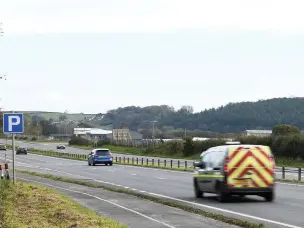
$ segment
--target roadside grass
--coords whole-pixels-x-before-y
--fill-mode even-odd
[[[73,227],[94,228],[124,228],[128,227],[104,217],[100,216],[95,212],[88,209],[51,189],[36,185],[24,183],[18,181],[14,186],[10,181],[2,180],[0,183],[0,193],[6,193],[6,197],[0,200],[0,206],[2,206],[0,214],[0,227],[7,228],[13,228],[17,227],[28,228],[39,228],[43,227],[52,228],[58,227],[67,228]]]
[[[163,154],[147,153],[145,148],[128,147],[111,145],[105,145],[101,147],[107,148],[114,152],[115,153],[116,152],[121,154],[132,155],[146,156],[153,157],[165,158],[178,159],[191,160],[195,161],[200,159],[200,153],[187,157],[185,157],[178,155],[169,155]],[[280,157],[276,157],[275,159],[276,161],[276,165],[281,167],[285,166],[286,167],[293,167],[304,168],[304,161],[297,161],[293,159],[289,158]],[[71,147],[90,150],[94,148],[95,147],[89,146],[85,146],[69,145],[69,147]]]
[[[245,228],[268,228],[263,224],[259,224],[230,217],[220,214],[218,214],[202,210],[203,209],[196,208],[186,204],[187,203],[182,203],[177,201],[160,198],[142,193],[132,190],[114,187],[110,187],[102,184],[89,183],[91,182],[77,180],[75,179],[56,176],[49,174],[45,174],[23,170],[17,170],[18,172],[50,179],[63,182],[76,184],[89,187],[98,188],[119,193],[122,193],[135,196],[139,198],[152,201],[157,203],[176,208],[192,213],[196,214],[216,220],[229,224]]]
[[[32,143],[39,142],[37,143],[42,142],[57,143],[67,143],[66,141],[60,140],[42,140],[36,139],[38,140],[33,140],[27,139],[29,140],[20,139],[16,139],[16,141],[29,142],[34,142]]]

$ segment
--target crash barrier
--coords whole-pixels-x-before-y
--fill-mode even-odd
[[[193,171],[194,167],[194,161],[188,160],[168,159],[164,159],[141,157],[137,157],[130,155],[131,156],[125,155],[127,156],[113,156],[113,163],[116,164],[130,165],[157,168],[176,170],[185,171]],[[281,179],[287,179],[300,181],[304,180],[304,168],[288,167],[275,167],[275,174],[276,178]],[[44,155],[48,156],[64,158],[78,160],[87,160],[89,155],[83,154],[75,154],[62,152],[42,150],[32,149],[28,149],[31,153]]]
[[[2,179],[9,180],[10,178],[8,167],[8,165],[6,162],[4,165],[4,170],[3,167],[0,163],[1,180]]]

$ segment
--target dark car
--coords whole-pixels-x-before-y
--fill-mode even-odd
[[[27,154],[27,148],[21,147],[19,147],[16,152],[16,154]]]
[[[105,148],[100,148],[102,149],[93,149],[91,153],[89,155],[88,159],[88,163],[89,167],[91,165],[95,166],[97,164],[103,164],[112,166],[113,164],[113,156],[110,150]]]
[[[57,149],[65,149],[65,145],[57,145]]]
[[[6,150],[6,145],[4,144],[0,144],[0,150]]]

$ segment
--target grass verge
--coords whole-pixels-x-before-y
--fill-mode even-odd
[[[0,183],[0,190],[2,184],[2,194],[5,190],[7,196],[4,200],[0,201],[5,207],[1,209],[0,227],[11,228],[19,227],[28,228],[37,228],[46,227],[51,228],[59,227],[66,228],[70,227],[97,228],[126,228],[127,226],[122,225],[105,217],[101,217],[97,213],[86,208],[58,193],[55,190],[32,184],[22,183],[24,182],[16,182],[16,186],[10,182],[2,180]]]
[[[54,142],[59,143],[66,143],[66,141],[58,140],[42,140],[36,139],[38,140],[33,140],[27,139],[29,140],[16,139],[16,141],[27,142],[31,142],[36,143],[34,142],[40,143],[38,142],[43,142],[56,143]]]
[[[97,184],[84,181],[77,180],[70,178],[60,177],[49,174],[45,174],[34,172],[23,170],[17,170],[18,172],[50,179],[57,181],[60,181],[70,183],[96,188],[101,188],[110,191],[136,196],[136,197],[152,201],[161,204],[172,207],[178,208],[188,212],[197,214],[206,217],[226,223],[237,226],[247,228],[267,228],[263,224],[259,224],[246,221],[210,212],[200,209],[192,207],[188,205],[172,200],[163,199],[148,195],[131,190],[120,188],[106,186],[101,184]]]

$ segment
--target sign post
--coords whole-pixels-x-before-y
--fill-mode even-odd
[[[3,132],[6,134],[12,134],[12,144],[13,166],[13,182],[15,183],[16,178],[15,175],[15,134],[18,133],[23,133],[24,131],[24,120],[23,113],[4,113],[3,116]]]

